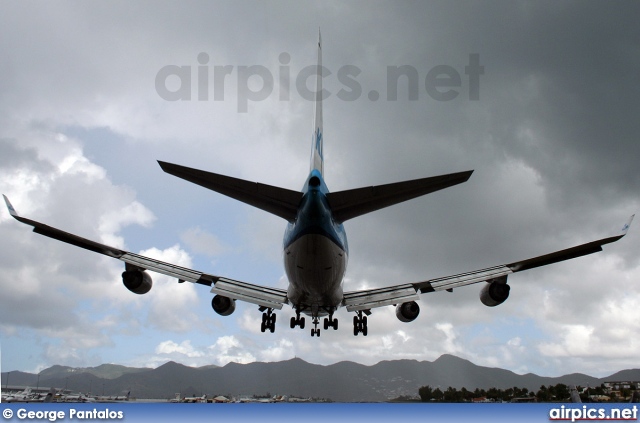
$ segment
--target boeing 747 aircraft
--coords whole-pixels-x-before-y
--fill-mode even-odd
[[[417,301],[421,295],[484,282],[479,297],[485,306],[498,306],[508,298],[510,289],[506,279],[510,274],[601,251],[603,245],[617,241],[626,234],[633,216],[617,235],[529,259],[461,274],[375,289],[343,292],[343,279],[347,266],[349,249],[343,223],[350,219],[467,181],[473,170],[420,179],[330,193],[324,180],[323,155],[322,79],[320,73],[322,48],[318,40],[318,74],[316,84],[314,130],[312,135],[310,172],[300,192],[244,180],[160,161],[161,168],[168,173],[281,217],[287,222],[283,244],[284,266],[289,283],[287,290],[243,282],[173,265],[89,240],[20,216],[5,196],[5,201],[12,216],[19,221],[34,227],[33,232],[121,260],[126,264],[121,278],[127,289],[137,294],[147,293],[152,288],[152,279],[147,270],[175,277],[181,283],[186,281],[211,287],[213,311],[223,316],[232,315],[238,300],[258,305],[262,313],[261,331],[275,332],[276,311],[289,304],[297,316],[291,317],[290,328],[305,328],[305,315],[310,317],[312,322],[311,336],[320,336],[320,318],[324,317],[324,329],[338,329],[337,310],[342,307],[355,314],[353,318],[353,334],[368,336],[367,317],[374,308],[392,305],[396,307],[396,316],[402,323],[416,320],[420,310]]]

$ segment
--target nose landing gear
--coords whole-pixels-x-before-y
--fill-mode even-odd
[[[311,334],[312,338],[314,336],[320,337],[320,329],[317,327],[319,323],[319,318],[317,317],[313,317],[313,320],[314,328],[311,329]]]

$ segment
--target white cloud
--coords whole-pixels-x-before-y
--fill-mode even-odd
[[[181,234],[180,238],[188,247],[196,253],[212,256],[216,256],[222,253],[228,249],[216,236],[198,227],[194,227],[188,229]]]
[[[294,344],[289,339],[284,338],[275,342],[274,345],[269,346],[264,350],[260,354],[260,361],[271,362],[280,361],[293,358],[295,356],[294,351]]]
[[[214,344],[208,347],[208,354],[215,360],[216,364],[222,366],[232,362],[244,364],[256,361],[256,357],[244,348],[243,344],[234,336],[224,336],[219,338],[218,338]]]
[[[102,235],[104,242],[108,245],[124,248],[124,241],[122,237],[113,236],[114,233],[119,233],[123,227],[134,224],[145,227],[149,227],[155,219],[153,213],[138,201],[134,201],[117,210],[113,210],[102,215],[100,219],[98,228]]]
[[[181,284],[174,278],[153,272],[154,285],[149,293],[144,296],[149,305],[149,313],[147,317],[147,325],[164,331],[183,332],[189,331],[195,328],[202,328],[202,321],[197,314],[193,312],[194,306],[199,300],[198,292],[194,284],[186,282]],[[140,252],[141,255],[188,268],[192,267],[190,255],[178,245],[161,250],[154,247]]]
[[[168,340],[161,343],[156,347],[155,352],[156,354],[175,355],[183,355],[190,358],[198,358],[203,356],[205,354],[201,351],[195,350],[191,344],[191,340],[186,340],[178,344],[170,340]]]

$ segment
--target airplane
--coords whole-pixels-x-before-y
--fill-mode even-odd
[[[190,403],[206,403],[207,401],[207,396],[208,395],[204,394],[201,396],[197,397],[195,396],[191,397],[187,397],[183,398],[181,402]]]
[[[576,385],[570,385],[568,386],[570,393],[570,399],[572,403],[582,403],[579,393],[577,389]]]
[[[616,235],[533,258],[450,276],[378,288],[344,292],[343,281],[348,261],[348,245],[344,223],[356,217],[465,182],[471,177],[472,170],[406,181],[334,192],[330,192],[324,180],[322,92],[322,42],[319,34],[317,56],[318,69],[314,107],[314,128],[311,141],[310,171],[300,191],[272,186],[165,162],[157,161],[163,171],[281,217],[287,222],[283,242],[284,267],[289,284],[287,289],[257,285],[178,266],[92,241],[19,215],[6,197],[5,201],[11,215],[20,222],[33,226],[36,233],[123,261],[126,269],[122,274],[123,283],[132,293],[145,294],[152,288],[152,279],[147,270],[175,277],[179,283],[190,282],[211,287],[213,310],[220,315],[229,316],[236,310],[236,300],[255,304],[262,313],[261,332],[275,332],[276,314],[285,305],[291,306],[296,315],[290,319],[290,328],[305,328],[305,315],[312,319],[311,336],[320,336],[320,318],[324,316],[324,330],[338,329],[338,320],[334,315],[339,308],[346,307],[347,312],[353,312],[353,335],[368,335],[367,317],[375,307],[396,306],[395,315],[402,322],[412,322],[419,316],[420,308],[417,302],[423,294],[444,291],[485,281],[480,293],[480,300],[484,305],[492,307],[504,303],[510,294],[507,275],[602,251],[603,245],[617,241],[626,235],[634,215]]]
[[[33,393],[31,387],[26,387],[23,391],[19,392],[12,393],[6,394],[2,394],[2,402],[10,403],[15,402],[32,402],[37,401],[36,399],[37,395]]]
[[[72,394],[70,394],[72,393],[61,396],[60,401],[60,402],[64,402],[87,403],[93,403],[97,401],[94,397],[88,396],[82,393]]]

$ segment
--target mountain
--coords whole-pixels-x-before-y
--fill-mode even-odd
[[[602,379],[578,373],[557,377],[544,377],[533,374],[520,375],[504,369],[478,366],[469,361],[450,355],[443,355],[433,362],[410,360],[384,361],[372,366],[345,361],[326,366],[309,363],[298,358],[279,362],[265,363],[257,362],[246,364],[230,363],[222,367],[208,366],[194,368],[170,361],[155,369],[143,369],[112,365],[106,365],[90,368],[73,368],[55,366],[40,372],[40,386],[66,387],[74,391],[111,395],[121,395],[129,391],[136,398],[173,398],[177,391],[184,396],[215,395],[235,396],[252,395],[287,395],[302,397],[324,398],[341,402],[366,402],[383,401],[403,395],[417,396],[419,387],[427,385],[445,390],[449,387],[475,389],[520,387],[536,391],[543,385],[569,384],[597,386],[606,381],[640,381],[640,369],[624,370]],[[37,375],[17,371],[9,374],[10,385],[35,385]],[[2,373],[1,383],[5,385],[7,373]]]
[[[128,373],[136,373],[153,370],[149,368],[136,368],[113,364],[103,364],[97,367],[77,368],[71,368],[73,367],[55,365],[40,372],[40,376],[48,378],[61,377],[65,377],[74,374],[89,373],[99,378],[108,379],[114,379]]]

